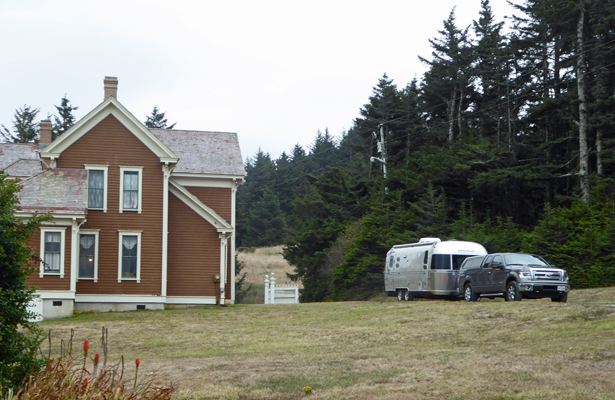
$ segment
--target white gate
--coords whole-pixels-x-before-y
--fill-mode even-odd
[[[295,304],[299,303],[299,290],[298,286],[294,285],[276,286],[274,274],[272,272],[270,280],[268,275],[266,274],[264,294],[264,304]]]

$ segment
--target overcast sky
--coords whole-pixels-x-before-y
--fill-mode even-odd
[[[457,25],[464,28],[479,18],[480,0],[338,0],[183,1],[131,0],[84,1],[79,0],[0,0],[0,123],[11,128],[15,109],[27,105],[40,109],[39,120],[53,113],[65,94],[78,109],[74,113],[78,120],[103,101],[103,80],[106,75],[119,78],[118,100],[142,122],[156,104],[165,113],[170,123],[177,122],[176,129],[237,132],[244,159],[253,156],[259,147],[275,158],[298,143],[308,150],[318,130],[328,129],[336,137],[349,128],[380,78],[385,72],[401,89],[415,77],[420,78],[425,69],[416,56],[432,58],[428,39],[436,37],[451,9],[456,5]],[[490,0],[497,20],[513,13],[505,0]]]

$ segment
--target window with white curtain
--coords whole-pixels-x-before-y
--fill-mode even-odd
[[[60,273],[61,249],[61,232],[45,232],[44,259],[44,269],[45,273]]]
[[[140,281],[141,235],[141,231],[119,231],[118,274],[118,282],[125,280],[136,280],[138,284]]]
[[[64,277],[65,239],[65,227],[41,227],[40,246],[40,257],[41,261],[40,270],[40,275],[41,279],[45,275],[58,275],[62,278]]]
[[[137,211],[141,214],[142,204],[141,206],[142,192],[142,167],[120,167],[120,212],[127,211]]]

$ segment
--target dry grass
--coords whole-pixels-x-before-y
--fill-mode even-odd
[[[293,267],[289,265],[287,261],[282,256],[282,246],[276,246],[274,247],[251,248],[238,252],[237,257],[239,261],[244,263],[245,267],[242,273],[246,272],[246,284],[254,284],[263,285],[266,274],[271,277],[271,273],[275,273],[276,285],[297,285],[297,282],[293,282],[287,277],[286,273],[293,273]]]
[[[102,326],[108,327],[110,355],[123,353],[127,359],[141,358],[141,373],[156,373],[179,386],[174,399],[295,399],[305,397],[302,387],[309,386],[314,389],[309,398],[321,399],[614,399],[615,393],[615,288],[572,291],[567,304],[553,303],[546,299],[509,303],[496,299],[472,303],[431,300],[399,303],[389,297],[367,302],[326,303],[287,305],[236,305],[222,308],[215,306],[140,312],[93,314],[40,323],[44,329],[51,329],[58,338],[74,327],[77,339],[95,339]]]

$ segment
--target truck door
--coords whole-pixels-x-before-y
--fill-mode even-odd
[[[491,275],[492,273],[491,268],[491,264],[494,256],[487,256],[483,261],[481,267],[479,272],[478,270],[478,278],[475,285],[477,293],[485,293],[486,289],[489,284],[491,280]]]
[[[503,257],[500,255],[495,255],[489,266],[491,268],[491,272],[489,280],[487,283],[489,292],[504,292],[505,288],[505,282],[508,272],[505,267],[503,261]],[[494,265],[496,266],[494,269]]]

